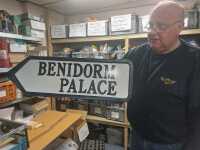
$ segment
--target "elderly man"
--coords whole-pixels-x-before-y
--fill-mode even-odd
[[[198,135],[200,135],[198,123],[200,119],[200,55],[199,49],[193,47],[178,37],[183,28],[184,22],[184,9],[180,4],[170,1],[162,1],[156,5],[151,13],[150,17],[148,37],[148,43],[129,51],[124,57],[132,61],[134,67],[133,84],[133,93],[132,98],[128,103],[128,118],[133,128],[133,145],[131,150],[200,150],[198,138]]]

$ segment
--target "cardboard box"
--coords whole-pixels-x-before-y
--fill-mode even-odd
[[[108,106],[106,112],[107,110],[107,119],[108,119],[116,121],[124,122],[125,118],[123,117],[125,117],[124,113],[125,115],[125,110],[124,109],[110,108]]]
[[[42,31],[33,29],[32,30],[30,26],[23,25],[19,27],[19,30],[20,34],[27,36],[38,38],[43,39],[45,39],[45,31]]]
[[[26,58],[26,54],[24,53],[9,53],[10,58],[12,65],[14,63],[18,63],[22,61]]]
[[[30,26],[31,29],[40,30],[45,31],[46,30],[46,26],[45,23],[33,20],[26,20],[22,23],[25,24],[23,25]]]
[[[26,43],[22,40],[10,40],[10,52],[24,52],[22,53],[27,52],[27,47]]]
[[[86,37],[86,31],[87,27],[86,29],[86,23],[78,23],[76,24],[70,24],[69,27],[69,37]]]
[[[39,31],[31,29],[30,34],[28,36],[39,38],[44,39],[45,37],[45,32],[43,31]]]
[[[124,14],[126,15],[113,16],[111,17],[109,25],[110,35],[129,34],[138,32],[137,31],[138,25],[138,17],[137,15],[129,14]]]
[[[108,35],[108,21],[106,20],[102,20],[100,21],[96,21],[88,22],[87,25],[87,36],[103,36]]]
[[[106,114],[106,106],[102,104],[94,103],[89,103],[89,114],[94,115],[100,116],[101,117],[105,117],[105,119],[107,115]]]
[[[68,33],[68,26],[66,25],[52,25],[51,28],[51,37],[54,38],[67,38],[68,36],[67,37]]]
[[[196,9],[191,9],[193,10],[189,10],[185,11],[184,20],[184,28],[189,29],[198,28],[198,24],[199,20],[198,19],[198,10]]]
[[[21,14],[22,21],[23,20],[29,20],[29,19],[37,21],[44,22],[44,19],[43,18],[39,16],[35,16],[30,13],[23,13],[25,14]]]

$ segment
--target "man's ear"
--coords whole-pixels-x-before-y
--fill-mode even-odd
[[[183,30],[184,28],[184,22],[178,22],[178,26],[180,30]]]
[[[184,23],[180,22],[178,22],[177,25],[177,30],[179,34],[184,28]]]

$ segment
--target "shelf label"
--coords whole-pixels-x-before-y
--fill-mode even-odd
[[[54,96],[59,95],[78,98],[96,99],[109,100],[122,100],[129,99],[132,91],[132,65],[129,61],[123,60],[106,60],[84,59],[73,59],[57,57],[30,56],[7,73],[10,75],[11,81],[12,79],[22,91],[28,94],[36,95],[49,96]]]

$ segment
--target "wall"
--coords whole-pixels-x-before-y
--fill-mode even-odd
[[[18,2],[14,0],[0,0],[0,8],[1,10],[5,10],[5,9],[11,14],[18,14],[22,13],[22,9],[23,11],[22,5]]]
[[[42,16],[44,18],[46,17],[47,9],[38,5],[32,4],[33,3],[28,3],[27,6],[28,12],[35,15],[36,16]],[[63,24],[65,19],[64,15],[63,15],[51,10],[49,10],[49,15],[51,23],[52,24]]]
[[[30,3],[26,4],[26,5],[19,2],[15,0],[0,0],[0,10],[7,10],[11,15],[15,15],[23,13],[25,11],[27,11],[36,16],[40,16],[45,17],[46,9],[37,5]],[[51,11],[50,9],[50,15],[52,19],[52,24],[63,24],[64,22],[65,17],[62,15],[54,11]]]
[[[139,1],[141,0],[137,0],[135,1],[128,3],[130,4],[118,6],[108,9],[97,10],[98,12],[91,13],[89,14],[74,15],[66,16],[65,18],[65,22],[66,24],[73,23],[86,22],[89,16],[95,16],[97,20],[109,19],[111,16],[125,14],[129,13],[141,15],[145,15],[149,14],[150,10],[154,7],[156,3],[160,1],[161,0],[145,0]],[[200,1],[200,0],[189,0],[181,2],[185,7],[187,9],[191,8],[196,1]]]

